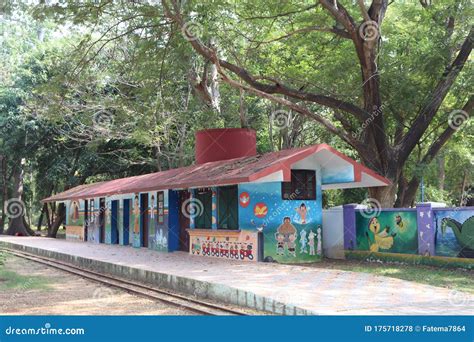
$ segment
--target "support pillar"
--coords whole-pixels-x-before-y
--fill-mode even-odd
[[[435,232],[433,210],[432,212],[431,204],[425,203],[421,203],[416,206],[417,217],[418,239],[418,255],[433,256],[435,255]]]
[[[356,206],[350,204],[348,205],[343,205],[343,214],[344,236],[344,250],[356,250],[356,225],[355,210]]]

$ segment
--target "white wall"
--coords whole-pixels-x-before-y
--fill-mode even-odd
[[[343,210],[342,205],[341,207],[337,207],[323,210],[323,255],[328,258],[339,259],[344,259],[344,239],[343,216]]]

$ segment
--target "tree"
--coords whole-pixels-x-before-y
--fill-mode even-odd
[[[197,10],[191,5],[181,6],[176,0],[168,0],[162,2],[166,16],[178,25],[196,52],[216,66],[224,82],[233,87],[286,106],[292,110],[310,117],[357,150],[362,162],[391,180],[391,186],[370,189],[370,195],[380,201],[382,206],[393,206],[398,189],[397,205],[406,206],[412,203],[421,177],[416,173],[408,183],[404,185],[405,177],[402,170],[422,138],[426,134],[470,56],[474,37],[474,30],[470,25],[460,24],[459,35],[465,35],[459,48],[448,55],[456,55],[446,64],[442,73],[438,72],[438,79],[424,97],[415,116],[405,117],[399,109],[390,110],[391,103],[384,104],[381,77],[380,51],[383,47],[381,31],[389,4],[387,0],[373,0],[368,8],[363,1],[358,1],[362,21],[358,20],[354,8],[348,9],[338,1],[321,0],[312,6],[294,5],[288,11],[289,3],[276,8],[264,8],[258,4],[236,8],[260,13],[248,19],[271,21],[277,27],[277,21],[283,18],[295,26],[302,26],[271,41],[298,40],[295,35],[317,31],[329,32],[341,41],[340,46],[348,46],[343,40],[350,40],[356,53],[354,57],[360,68],[361,95],[357,97],[359,104],[305,89],[306,84],[298,88],[291,84],[290,75],[283,74],[278,79],[271,75],[257,74],[249,67],[242,66],[237,59],[221,58],[220,55],[228,54],[208,47],[187,27],[188,23],[182,13]],[[466,2],[458,1],[452,6],[447,6],[444,11],[422,2],[422,10],[434,16],[446,15],[442,24],[438,18],[433,19],[438,26],[444,26],[445,32],[443,38],[449,41],[454,38],[455,24],[466,7]],[[428,165],[459,127],[448,124],[446,119],[444,131],[427,147],[420,161],[422,165]],[[320,105],[333,110],[333,117],[340,122],[340,127],[324,116],[307,107],[314,104]],[[314,21],[320,20],[326,25],[328,21],[320,17],[325,14],[333,18],[337,24],[332,26],[316,25],[308,25],[306,13],[314,12]],[[474,96],[464,95],[467,99],[459,112],[463,121],[467,120],[474,104]],[[387,115],[391,111],[397,125],[393,130],[388,127]],[[228,18],[243,16],[227,7],[226,11],[232,13]],[[361,124],[364,128],[359,137],[355,123]],[[265,26],[256,27],[256,32],[263,30]],[[223,34],[215,29],[212,34]],[[233,79],[230,75],[235,76],[243,82]],[[446,48],[454,50],[453,44]],[[438,64],[445,63],[443,58]],[[234,46],[225,50],[234,50]]]
[[[95,106],[114,114],[112,131],[102,137],[101,144],[111,137],[109,145],[132,147],[128,160],[133,164],[152,165],[159,170],[191,162],[192,130],[205,127],[249,126],[259,130],[259,151],[323,141],[333,144],[353,156],[355,150],[362,162],[392,180],[392,186],[371,190],[370,196],[378,199],[383,206],[406,206],[413,203],[421,177],[432,169],[431,161],[453,137],[459,126],[452,122],[467,121],[472,110],[472,76],[465,67],[473,46],[469,2],[463,0],[401,4],[384,0],[360,1],[349,4],[326,0],[311,3],[295,1],[274,3],[271,7],[264,1],[242,1],[230,4],[226,1],[179,2],[168,0],[161,5],[153,3],[105,2],[78,4],[73,1],[58,4],[37,6],[33,9],[37,18],[53,18],[58,24],[69,23],[87,29],[75,51],[64,62],[69,64],[64,79],[55,79],[56,87],[49,88],[57,101],[40,104],[38,108],[48,113],[66,111],[78,130],[66,130],[68,139],[85,138],[82,143],[95,145],[99,141],[90,128]],[[295,125],[275,134],[269,113],[286,108],[296,120]],[[220,107],[213,106],[211,79],[219,83]],[[137,146],[149,148],[153,153],[132,153]],[[466,134],[462,146],[472,146],[472,135]],[[132,122],[126,130],[117,123]],[[472,127],[469,122],[464,124],[461,133]]]

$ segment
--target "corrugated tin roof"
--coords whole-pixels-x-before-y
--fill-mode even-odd
[[[41,200],[45,202],[61,201],[72,199],[82,199],[121,194],[125,194],[166,189],[179,189],[195,187],[205,187],[234,184],[254,181],[281,170],[285,181],[290,179],[291,164],[321,150],[328,150],[360,168],[387,184],[391,184],[389,181],[325,144],[321,144],[301,148],[289,149],[260,155],[206,163],[168,170],[160,172],[85,185],[81,185]]]

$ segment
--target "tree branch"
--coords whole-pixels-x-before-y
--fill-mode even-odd
[[[334,28],[315,26],[314,25],[292,31],[276,38],[271,39],[263,41],[256,40],[248,37],[239,32],[243,37],[250,42],[255,43],[262,44],[266,44],[286,39],[296,34],[300,34],[310,32],[312,31],[329,32],[333,33],[342,38],[351,39],[351,37],[347,31],[333,27]]]
[[[425,155],[421,160],[420,165],[428,165],[438,153],[445,144],[458,129],[460,127],[452,127],[452,125],[448,125],[448,126],[441,134],[432,144],[428,149]],[[421,178],[420,175],[415,173],[410,181],[406,186],[405,191],[404,197],[408,199],[412,199],[415,195]],[[470,97],[462,109],[467,115],[466,121],[468,120],[472,111],[474,107],[474,96],[470,96]]]
[[[308,6],[300,10],[290,11],[282,13],[279,13],[275,15],[269,16],[262,16],[246,17],[241,16],[243,15],[237,14],[237,15],[243,19],[241,20],[254,20],[269,19],[273,19],[300,13],[310,10],[317,7],[319,5],[317,4],[309,6]]]
[[[368,112],[361,108],[353,104],[330,97],[325,95],[310,93],[304,91],[291,88],[280,83],[268,84],[258,82],[256,77],[252,75],[245,69],[234,64],[221,59],[217,59],[212,63],[219,63],[219,65],[235,74],[253,88],[261,92],[268,94],[281,94],[296,99],[316,103],[334,109],[338,109],[350,113],[355,116],[358,120],[362,122],[370,116]],[[185,22],[179,13],[179,9],[176,1],[172,0],[171,3],[173,7],[174,13],[171,12],[170,7],[167,0],[164,0],[163,5],[166,15],[177,23],[190,43],[198,54],[209,60],[213,60],[213,51],[202,43],[199,38],[194,36],[186,28]]]
[[[446,69],[435,88],[430,95],[428,100],[417,116],[410,129],[406,134],[398,147],[399,151],[399,162],[402,163],[406,160],[413,149],[430,124],[453,84],[468,59],[473,47],[474,30],[471,26],[471,29],[454,61]]]

